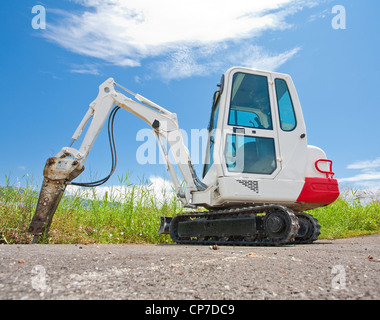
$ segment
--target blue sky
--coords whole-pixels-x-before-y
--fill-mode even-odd
[[[188,132],[207,127],[212,96],[223,72],[232,66],[238,65],[276,71],[290,74],[295,83],[304,113],[309,144],[321,147],[334,162],[334,171],[342,186],[380,190],[379,79],[376,74],[380,69],[379,57],[380,3],[374,0],[355,1],[351,0],[312,1],[304,0],[236,1],[120,0],[53,0],[47,1],[19,0],[3,2],[0,17],[1,49],[0,54],[1,155],[0,160],[0,185],[5,184],[5,176],[10,177],[12,182],[25,182],[27,176],[35,183],[41,183],[45,161],[70,143],[72,135],[97,93],[98,86],[111,75],[120,84],[152,100],[178,115],[180,126]],[[107,185],[118,184],[118,177],[129,173],[134,181],[156,177],[170,179],[163,164],[140,165],[136,159],[136,151],[143,142],[135,140],[138,131],[148,127],[143,121],[128,113],[120,111],[115,122],[115,131],[118,154],[118,165],[115,175]],[[80,180],[85,181],[106,176],[111,168],[107,134],[103,130],[86,164],[86,170]],[[40,4],[46,9],[46,29],[33,29],[32,20],[36,15],[31,9]],[[346,29],[334,29],[332,22],[337,13],[331,13],[335,5],[343,6],[346,13]],[[201,174],[201,165],[196,165],[197,172]]]

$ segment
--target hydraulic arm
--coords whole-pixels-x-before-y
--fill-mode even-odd
[[[166,163],[167,169],[171,176],[178,198],[186,206],[192,206],[192,191],[203,190],[207,188],[197,177],[192,164],[189,152],[183,141],[176,114],[172,113],[140,95],[132,92],[115,83],[114,79],[110,78],[99,86],[99,92],[97,98],[91,103],[87,112],[72,137],[72,141],[69,147],[65,147],[54,157],[47,160],[44,171],[44,179],[35,214],[29,228],[29,232],[35,235],[36,241],[41,234],[48,232],[52,219],[67,185],[84,171],[84,164],[96,140],[110,113],[114,115],[116,111],[111,111],[115,105],[132,113],[148,123],[153,129],[162,156]],[[167,141],[186,186],[182,187],[163,140]],[[82,134],[90,119],[92,119],[85,136],[79,149],[72,148],[73,144]],[[138,102],[115,90],[116,86],[131,94]],[[111,174],[114,170],[114,164]]]

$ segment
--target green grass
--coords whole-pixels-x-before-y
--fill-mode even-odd
[[[30,239],[26,232],[33,214],[36,201],[37,203],[36,195],[39,192],[27,182],[26,188],[21,189],[10,185],[10,178],[6,176],[6,186],[0,189],[0,243],[7,243],[11,244],[16,243],[28,243]]]
[[[351,191],[353,196],[351,201],[349,201],[341,197],[331,205],[309,211],[315,218],[317,218],[322,228],[320,238],[329,239],[342,238],[380,233],[380,201],[378,200],[363,201],[360,197],[354,196],[358,193],[355,191]]]
[[[181,204],[173,197],[168,196],[164,190],[160,200],[156,198],[149,184],[131,184],[128,177],[120,178],[120,190],[110,189],[103,195],[96,194],[96,189],[80,189],[74,194],[63,198],[55,214],[48,237],[44,242],[57,244],[80,243],[172,243],[169,236],[157,235],[161,216],[173,216],[185,210]],[[352,192],[353,196],[351,201],[340,198],[330,206],[309,211],[318,219],[322,229],[320,239],[330,239],[380,233],[380,200],[374,200],[364,204],[356,194]],[[10,185],[8,177],[6,179],[6,186],[0,189],[0,243],[14,244],[19,243],[28,243],[32,240],[32,236],[27,234],[29,224],[34,214],[39,188],[28,183],[26,188],[18,188]]]
[[[61,244],[66,243],[166,243],[171,241],[169,236],[159,236],[157,232],[160,225],[160,216],[173,216],[183,211],[183,206],[173,197],[167,195],[164,189],[159,201],[155,196],[150,185],[145,183],[139,184],[131,184],[127,176],[119,179],[120,186],[111,189],[100,196],[95,188],[77,190],[74,194],[63,197],[53,219],[50,229],[49,236],[44,242]],[[27,234],[29,224],[34,214],[40,188],[29,186],[25,188],[10,187],[7,179],[7,184],[5,188],[0,189],[0,243],[28,243],[32,240],[32,236]]]

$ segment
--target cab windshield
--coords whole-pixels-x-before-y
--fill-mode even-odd
[[[270,130],[273,130],[268,84],[268,80],[266,76],[237,72],[234,76],[232,90],[228,124],[232,126],[238,126]]]

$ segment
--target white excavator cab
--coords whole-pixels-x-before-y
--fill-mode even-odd
[[[210,195],[210,200],[205,206],[221,206],[252,205],[268,203],[282,204],[295,210],[304,210],[328,204],[335,200],[339,193],[336,180],[331,179],[333,174],[325,154],[320,148],[308,145],[305,125],[302,110],[294,84],[290,75],[236,67],[230,69],[223,75],[219,90],[215,93],[208,130],[209,130],[205,161],[203,171],[203,183],[214,188]],[[314,199],[304,199],[312,186],[314,190]],[[306,177],[309,182],[304,191]],[[193,196],[196,204],[199,197]]]
[[[296,97],[296,106],[293,105],[289,86],[294,87],[290,78],[285,76],[239,68],[228,70],[225,77],[226,81],[222,81],[221,90],[217,93],[212,110],[209,129],[210,133],[204,170],[203,174],[205,181],[212,180],[216,172],[223,173],[222,176],[243,176],[260,179],[272,179],[278,175],[282,168],[280,147],[284,142],[292,145],[284,145],[282,149],[293,148],[300,143],[303,150],[297,150],[305,155],[307,146],[305,142],[299,136],[306,133],[301,110]],[[215,146],[216,138],[220,139],[218,144],[221,148]],[[216,130],[222,130],[221,135],[216,135]],[[223,165],[217,169],[218,163]],[[283,141],[283,136],[289,139]],[[286,77],[290,83],[288,87]],[[215,162],[216,166],[212,167]]]

